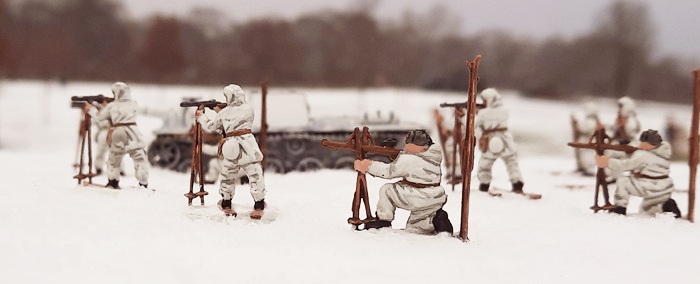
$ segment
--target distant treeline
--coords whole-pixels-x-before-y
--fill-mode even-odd
[[[0,77],[73,80],[94,80],[191,84],[223,84],[234,81],[243,84],[255,84],[267,80],[275,85],[364,87],[388,85],[395,86],[466,90],[466,68],[463,61],[478,54],[483,54],[479,85],[519,89],[530,95],[565,98],[580,95],[608,96],[613,97],[628,95],[638,98],[672,101],[686,101],[691,87],[690,71],[683,68],[686,64],[675,58],[651,58],[654,36],[647,6],[629,1],[615,1],[598,17],[593,31],[569,39],[553,38],[541,42],[518,37],[503,31],[486,31],[467,36],[456,33],[455,16],[440,6],[423,14],[407,13],[399,20],[383,21],[373,16],[371,4],[341,11],[318,11],[292,20],[276,19],[261,19],[235,24],[228,23],[221,11],[200,8],[181,18],[158,16],[137,22],[125,14],[120,2],[112,0],[70,0],[58,1],[36,0],[0,0]]]

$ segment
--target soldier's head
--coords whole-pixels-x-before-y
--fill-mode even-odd
[[[639,140],[640,140],[640,148],[644,149],[646,150],[655,148],[659,146],[662,142],[663,141],[661,136],[660,136],[656,130],[649,129],[641,133]]]
[[[627,96],[624,96],[618,99],[618,108],[620,113],[624,115],[627,115],[634,111],[635,107],[635,103],[634,102],[631,98]]]
[[[412,153],[418,153],[426,151],[433,143],[432,139],[431,139],[429,134],[423,129],[417,129],[409,132],[405,140],[405,151]]]
[[[239,85],[233,84],[229,84],[224,88],[223,92],[226,99],[228,105],[241,105],[245,103],[246,102],[245,98],[245,94],[241,87]]]
[[[480,95],[482,99],[486,105],[487,108],[496,107],[501,105],[501,97],[497,90],[494,88],[488,88],[481,91]]]
[[[129,86],[126,83],[122,82],[115,82],[111,87],[112,92],[114,96],[115,101],[118,100],[126,100],[131,99]]]

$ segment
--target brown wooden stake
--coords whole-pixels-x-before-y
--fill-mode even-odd
[[[266,149],[266,142],[268,126],[267,121],[267,95],[268,91],[267,86],[267,82],[263,82],[261,85],[262,102],[261,111],[261,126],[260,131],[258,135],[258,142],[263,158],[261,162],[262,167],[264,172],[266,165],[267,152]]]
[[[696,178],[699,155],[699,137],[700,111],[700,69],[693,71],[694,83],[694,98],[692,118],[692,122],[690,132],[689,147],[690,151],[689,156],[689,162],[690,174],[689,181],[688,212],[687,218],[690,222],[694,222],[694,213]]]
[[[321,140],[321,145],[330,149],[349,150],[354,152],[357,160],[364,160],[366,153],[373,153],[383,155],[395,159],[398,155],[400,150],[388,147],[376,146],[374,140],[370,134],[368,127],[364,126],[362,132],[356,127],[345,142],[332,141],[325,139]],[[352,213],[352,217],[348,218],[348,223],[357,226],[364,223],[377,220],[372,214],[371,207],[369,203],[366,175],[358,171],[356,181],[356,186],[351,207]],[[360,204],[364,204],[366,217],[365,219],[359,219]]]
[[[466,137],[461,141],[462,145],[462,179],[462,207],[461,222],[459,238],[466,242],[468,240],[468,229],[469,209],[470,193],[471,173],[474,163],[474,148],[471,146],[474,145],[474,123],[475,115],[477,110],[476,105],[476,98],[478,75],[478,67],[481,59],[481,55],[477,55],[473,60],[466,62],[469,70],[469,84],[467,102],[467,121],[465,133]],[[456,143],[459,141],[453,141]]]
[[[73,178],[77,179],[79,184],[81,184],[83,179],[88,179],[88,184],[92,184],[92,179],[96,174],[92,170],[92,151],[91,128],[91,117],[88,112],[83,110],[82,117],[80,124],[79,142],[80,148],[79,152],[78,173]],[[86,173],[83,172],[85,157],[84,159],[85,148],[87,144],[88,152],[87,162],[88,164],[88,172]]]
[[[202,150],[202,140],[203,134],[201,124],[195,119],[195,127],[193,133],[192,159],[191,162],[191,171],[189,187],[189,192],[183,195],[188,198],[188,206],[191,206],[193,199],[199,197],[202,205],[204,205],[204,196],[209,194],[204,189],[204,182],[205,184],[203,167]],[[200,188],[198,192],[193,192],[194,184],[196,179],[199,179]],[[204,109],[201,105],[198,109]]]

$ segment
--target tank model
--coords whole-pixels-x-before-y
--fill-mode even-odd
[[[320,141],[324,139],[337,140],[345,140],[351,134],[351,130],[358,126],[368,126],[378,145],[402,148],[405,136],[410,130],[423,127],[419,125],[410,123],[402,123],[392,114],[383,117],[380,113],[371,116],[366,114],[362,117],[327,117],[320,119],[308,119],[307,113],[292,116],[307,118],[306,125],[291,127],[276,127],[273,121],[270,125],[267,133],[265,170],[284,174],[293,171],[309,171],[321,169],[339,169],[343,168],[352,169],[355,158],[352,152],[338,151],[333,151],[321,146]],[[190,133],[193,121],[192,116],[193,109],[183,109],[179,111],[169,111],[170,116],[165,118],[164,127],[154,132],[156,136],[150,145],[148,151],[149,160],[153,166],[181,172],[189,171],[192,154],[192,137]],[[221,135],[205,133],[203,143],[215,146],[221,140]],[[216,158],[204,152],[204,166],[207,167],[209,159]],[[389,161],[387,157],[373,155],[373,159]],[[253,127],[254,136],[258,137],[259,124]],[[308,112],[308,106],[286,109],[300,109]]]

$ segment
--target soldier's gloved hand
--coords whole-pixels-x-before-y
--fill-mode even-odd
[[[195,118],[197,119],[202,115],[204,110],[202,109],[197,109],[195,113]]]
[[[365,159],[363,160],[355,160],[354,165],[355,170],[360,172],[364,174],[365,173],[366,173],[368,169],[372,162],[371,160]]]
[[[599,168],[605,168],[608,166],[609,158],[610,157],[604,156],[597,156],[596,159],[596,163]]]

